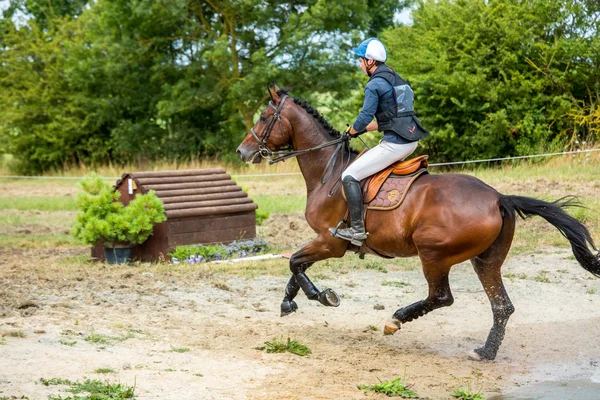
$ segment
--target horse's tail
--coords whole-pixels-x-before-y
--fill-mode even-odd
[[[600,278],[600,259],[590,251],[589,247],[598,252],[588,229],[580,222],[565,212],[562,208],[573,207],[584,207],[578,199],[574,196],[566,196],[551,203],[532,198],[520,196],[502,196],[499,200],[500,206],[513,215],[516,213],[523,219],[536,215],[542,217],[559,230],[563,236],[567,238],[571,244],[573,252],[575,257],[582,267],[594,275]]]

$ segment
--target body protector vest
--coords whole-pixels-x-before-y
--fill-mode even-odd
[[[406,82],[397,74],[392,69],[385,65],[380,65],[369,79],[384,78],[392,87],[393,101],[380,104],[375,115],[378,125],[378,131],[392,131],[403,138],[410,141],[416,141],[424,138],[428,136],[429,132],[423,128],[420,121],[416,116],[414,112],[414,93],[410,85]]]

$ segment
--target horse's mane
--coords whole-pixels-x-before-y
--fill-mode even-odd
[[[335,138],[341,137],[341,133],[332,126],[316,109],[311,106],[304,100],[297,98],[292,98],[294,102],[305,110],[309,114],[315,118],[325,130],[328,133]],[[281,89],[277,91],[277,95],[280,96],[289,95],[290,89]]]

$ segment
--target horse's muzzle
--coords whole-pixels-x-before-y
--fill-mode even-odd
[[[258,163],[262,162],[262,158],[259,151],[254,149],[248,149],[244,148],[244,144],[241,144],[236,151],[241,160],[245,162]]]

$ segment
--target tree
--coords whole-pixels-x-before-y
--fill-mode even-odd
[[[124,162],[159,159],[181,160],[208,155],[236,157],[232,151],[254,122],[257,111],[265,106],[268,96],[265,85],[273,80],[284,86],[295,86],[295,95],[315,100],[318,94],[328,93],[335,98],[343,97],[357,87],[357,68],[350,62],[349,49],[359,41],[358,30],[378,31],[391,21],[394,11],[404,6],[405,2],[354,0],[341,4],[318,0],[287,2],[272,0],[98,0],[81,9],[82,2],[63,0],[61,9],[78,17],[49,20],[41,2],[24,2],[32,17],[25,27],[10,29],[11,40],[0,64],[0,101],[9,106],[0,116],[9,115],[9,123],[4,131],[19,129],[19,138],[10,141],[23,169],[31,173],[74,163]],[[59,106],[49,113],[43,110],[42,93],[49,92],[60,98],[51,104],[68,106],[70,122],[61,130]],[[43,115],[42,119],[24,115],[34,109]],[[15,102],[25,91],[29,94],[26,102]],[[38,49],[48,56],[36,63]],[[32,40],[38,48],[28,47]],[[37,74],[25,73],[34,68]]]
[[[425,143],[426,150],[438,160],[455,160],[523,154],[544,149],[561,148],[579,133],[569,115],[579,101],[589,104],[589,89],[596,94],[599,81],[597,23],[599,9],[598,3],[575,0],[441,0],[420,2],[413,14],[414,24],[389,30],[384,35],[391,53],[390,64],[412,83],[416,94],[416,111],[433,135]]]

